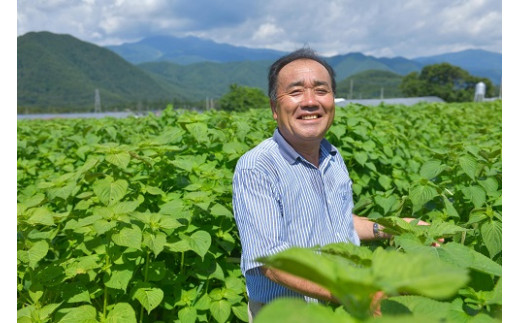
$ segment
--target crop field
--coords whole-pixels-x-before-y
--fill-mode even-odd
[[[175,110],[169,106],[160,116],[90,119],[20,120],[17,126],[17,322],[247,322],[247,299],[244,280],[240,272],[240,241],[233,217],[231,184],[235,164],[241,155],[271,135],[276,126],[269,111],[252,109],[246,112],[209,111],[202,113]],[[310,279],[330,289],[341,304],[306,304],[294,299],[279,300],[265,307],[254,322],[470,322],[501,322],[502,301],[502,101],[476,103],[365,107],[352,105],[336,109],[336,117],[327,137],[341,152],[352,178],[356,214],[368,217],[382,224],[395,236],[392,240],[366,243],[359,247],[346,244],[337,244],[307,249],[289,249],[262,262]],[[382,318],[370,316],[370,294],[383,290],[387,297],[381,304]],[[431,226],[417,226],[403,222],[402,217],[411,217],[430,222]],[[431,243],[442,237],[445,242],[438,248],[431,247]],[[304,315],[307,321],[290,315]]]

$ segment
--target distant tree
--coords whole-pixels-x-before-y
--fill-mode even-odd
[[[224,94],[219,101],[220,109],[230,111],[245,111],[251,108],[269,108],[269,99],[260,88],[256,88],[244,86],[240,86],[236,84],[232,84],[228,93]]]
[[[418,96],[436,96],[441,98],[447,102],[461,102],[472,101],[474,97],[475,86],[479,82],[484,82],[486,85],[486,96],[492,96],[494,91],[492,82],[486,78],[476,77],[471,75],[465,70],[459,67],[446,63],[424,66],[420,73],[413,72],[405,76],[400,86],[400,88],[404,95],[409,97]]]

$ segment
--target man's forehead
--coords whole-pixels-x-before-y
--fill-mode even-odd
[[[311,77],[319,79],[319,82],[326,82],[330,84],[331,81],[329,72],[327,70],[322,64],[316,61],[309,59],[299,59],[287,64],[281,69],[279,73],[279,79],[285,79],[289,82],[298,82],[293,78],[302,78],[302,82],[304,77]]]

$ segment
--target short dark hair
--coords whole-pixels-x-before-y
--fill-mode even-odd
[[[332,82],[332,90],[335,95],[336,89],[335,73],[333,69],[324,59],[317,55],[315,51],[307,47],[304,47],[281,57],[270,66],[268,76],[268,94],[271,100],[276,101],[276,94],[278,79],[278,75],[281,69],[288,64],[296,60],[301,59],[308,59],[313,60],[319,63],[325,67],[329,74]]]

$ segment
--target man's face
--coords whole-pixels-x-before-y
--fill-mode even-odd
[[[276,92],[277,98],[276,102],[271,102],[273,117],[277,122],[279,130],[286,140],[294,147],[302,147],[309,144],[320,142],[331,125],[333,121],[335,109],[334,96],[332,90],[332,81],[328,72],[324,66],[313,60],[301,59],[292,62],[283,67],[279,72]]]

